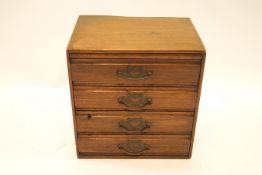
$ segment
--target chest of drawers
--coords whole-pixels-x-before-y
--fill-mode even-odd
[[[99,16],[81,16],[79,17],[67,48],[67,57],[74,123],[77,154],[79,158],[191,158],[196,125],[205,57],[205,49],[189,18],[163,18]]]

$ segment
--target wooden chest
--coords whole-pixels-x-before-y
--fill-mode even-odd
[[[78,158],[191,158],[198,109],[205,58],[205,49],[189,18],[137,17],[90,16],[80,16],[76,24],[67,49],[67,56],[74,122],[77,152]]]

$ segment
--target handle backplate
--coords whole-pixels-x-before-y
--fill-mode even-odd
[[[123,128],[128,131],[142,131],[148,128],[150,128],[151,124],[147,121],[142,118],[128,118],[125,120],[123,120],[119,122],[119,127]]]
[[[136,107],[140,108],[145,106],[148,105],[152,104],[152,99],[148,97],[144,96],[144,94],[142,93],[130,93],[126,96],[122,96],[118,98],[118,102],[121,104],[123,104],[128,107]]]
[[[116,74],[118,75],[116,76],[126,79],[137,80],[146,79],[151,77],[153,73],[153,71],[143,69],[145,68],[141,66],[128,66],[126,69],[122,70],[117,70]]]
[[[128,142],[118,144],[118,148],[121,149],[122,149],[128,154],[135,155],[139,155],[145,151],[150,149],[150,146],[147,144],[143,143],[139,140],[131,140],[127,141]]]

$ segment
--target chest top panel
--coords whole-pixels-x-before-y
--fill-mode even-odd
[[[82,51],[86,53],[92,52],[125,53],[184,53],[197,52],[204,53],[205,49],[190,19],[188,18],[155,17],[130,17],[108,16],[80,16],[78,20],[70,41],[67,50],[71,52],[78,51]]]

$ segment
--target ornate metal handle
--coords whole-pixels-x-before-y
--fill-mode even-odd
[[[123,70],[117,70],[116,74],[118,74],[116,75],[122,78],[136,80],[142,79],[146,79],[150,77],[151,75],[152,77],[153,71],[145,70],[144,67],[138,66],[128,66],[127,69]]]
[[[146,129],[146,128],[150,128],[151,124],[147,121],[142,118],[127,118],[127,120],[120,121],[119,123],[119,127],[121,127],[128,131],[142,131]]]
[[[144,107],[144,106],[152,104],[152,99],[143,95],[143,93],[130,93],[126,96],[123,96],[118,98],[118,102],[121,104],[123,104],[128,107]]]
[[[121,149],[123,149],[126,153],[135,155],[139,155],[140,154],[146,150],[149,150],[150,148],[151,147],[147,144],[145,144],[138,140],[131,140],[129,141],[125,142],[127,143],[122,143],[118,144],[118,148]]]

